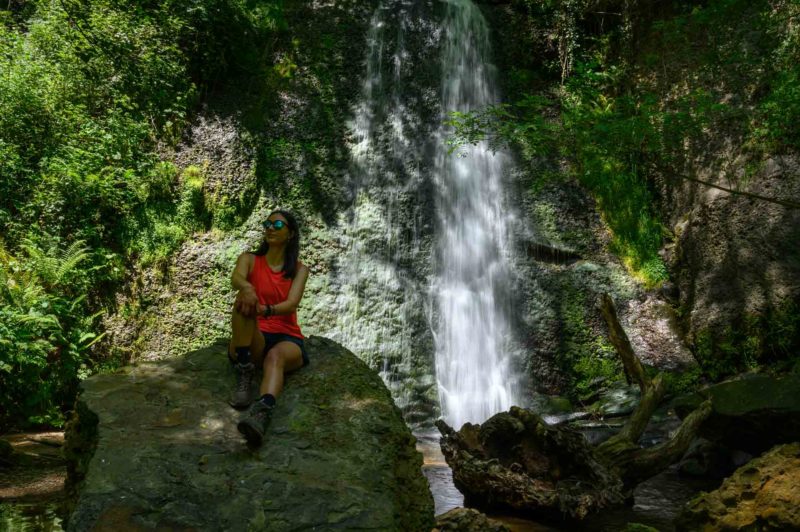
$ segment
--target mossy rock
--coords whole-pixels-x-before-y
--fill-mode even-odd
[[[290,375],[261,448],[249,449],[235,427],[240,415],[226,403],[234,381],[222,342],[170,361],[125,368],[113,374],[97,375],[84,381],[78,400],[81,410],[96,413],[96,447],[77,486],[79,497],[67,530],[86,530],[98,527],[284,531],[301,529],[429,530],[434,526],[432,497],[421,470],[422,457],[415,449],[415,441],[379,376],[339,344],[313,336],[306,341],[312,364]],[[91,433],[94,428],[74,423],[74,430]],[[69,441],[82,441],[81,434],[71,433]],[[90,452],[91,446],[77,446]]]
[[[699,434],[709,440],[722,443],[734,449],[740,449],[755,454],[762,452],[779,443],[786,443],[800,440],[800,374],[794,373],[778,377],[764,374],[752,374],[736,379],[722,382],[708,387],[697,393],[677,398],[673,403],[677,415],[683,418],[696,408],[708,396],[712,401],[712,412],[699,429]]]
[[[800,481],[800,442],[776,447],[762,456],[751,461],[740,468],[715,491],[701,494],[688,503],[676,524],[680,531],[712,530],[800,530],[800,490],[796,489]]]

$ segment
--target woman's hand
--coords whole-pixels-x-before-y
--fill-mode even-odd
[[[255,290],[251,287],[245,287],[238,291],[234,304],[234,309],[241,314],[248,317],[253,317],[257,315],[259,304]]]

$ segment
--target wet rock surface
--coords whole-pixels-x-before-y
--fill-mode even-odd
[[[433,501],[421,471],[422,457],[414,448],[414,440],[379,377],[347,350],[329,340],[313,336],[306,342],[312,363],[289,377],[262,448],[249,449],[235,427],[240,415],[225,402],[234,380],[221,342],[171,361],[124,368],[114,374],[98,375],[84,381],[67,439],[71,479],[79,495],[67,530],[109,527],[129,529],[276,530],[313,529],[431,530],[433,523]]]
[[[761,457],[757,458],[740,468],[715,491],[701,495],[688,503],[678,523],[681,530],[800,530],[800,492],[797,488],[800,483],[800,442],[776,447]]]
[[[700,428],[699,434],[709,440],[722,443],[733,449],[739,449],[754,454],[760,453],[777,444],[800,441],[800,374],[791,374],[779,377],[762,374],[752,374],[710,386],[697,393],[677,398],[673,404],[677,414],[683,418],[708,396],[712,401],[712,412]]]
[[[715,479],[723,479],[733,473],[735,469],[752,459],[752,455],[743,451],[733,450],[723,445],[708,440],[704,438],[696,438],[679,463],[679,470],[682,475],[692,477]]]
[[[489,518],[477,510],[465,508],[455,508],[437,517],[434,531],[439,532],[449,531],[470,532],[510,532],[511,529],[499,522]]]
[[[457,432],[441,421],[436,424],[442,432],[441,447],[447,462],[453,470],[453,479],[456,486],[465,496],[465,505],[485,510],[511,510],[544,517],[569,517],[581,519],[592,512],[621,503],[624,499],[621,482],[593,457],[581,434],[569,428],[548,426],[539,416],[528,410],[512,407],[510,411],[495,415],[481,425],[466,424]]]
[[[704,346],[707,351],[715,352],[731,341],[744,347],[747,341],[769,343],[777,339],[797,345],[797,333],[777,329],[763,338],[758,337],[758,328],[770,326],[770,320],[792,305],[800,295],[800,247],[787,244],[800,240],[800,210],[739,195],[734,195],[696,183],[677,183],[666,180],[661,196],[676,237],[674,249],[668,246],[666,256],[678,288],[680,303],[683,312],[682,325],[691,344]],[[800,161],[795,155],[776,156],[759,162],[759,170],[747,180],[746,191],[779,200],[793,201],[800,193]],[[724,186],[729,183],[724,176],[729,173],[738,177],[746,172],[748,158],[735,151],[714,154],[729,167],[722,170],[713,164],[696,169],[696,176]]]
[[[697,365],[692,354],[684,342],[677,315],[670,303],[652,293],[648,293],[643,299],[633,299],[627,302],[623,325],[629,333],[629,337],[634,350],[641,359],[643,364],[665,370],[678,371]]]

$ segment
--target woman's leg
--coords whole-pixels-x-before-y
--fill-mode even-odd
[[[271,394],[276,399],[282,391],[284,382],[284,374],[303,367],[303,362],[301,348],[296,344],[290,341],[283,341],[278,343],[268,351],[263,363],[263,376],[260,388],[260,395]]]
[[[266,354],[263,364],[264,373],[260,389],[262,399],[254,402],[247,416],[238,423],[237,428],[245,437],[250,445],[260,445],[270,421],[275,404],[275,399],[282,392],[285,373],[298,369],[303,366],[302,352],[298,345],[289,341],[281,341],[273,346]]]
[[[228,351],[228,356],[233,363],[233,368],[236,375],[236,383],[228,403],[233,407],[239,409],[245,408],[251,404],[251,385],[255,371],[254,362],[260,362],[265,343],[263,336],[258,329],[255,318],[246,316],[234,309],[231,320],[232,333]]]
[[[243,315],[234,309],[232,313],[231,322],[232,333],[228,353],[231,360],[236,361],[236,347],[249,346],[251,355],[256,361],[260,360],[265,345],[263,336],[258,329],[255,317],[250,317]]]

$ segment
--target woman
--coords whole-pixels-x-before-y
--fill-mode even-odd
[[[269,215],[264,225],[265,230],[263,242],[255,253],[242,253],[238,258],[232,277],[232,285],[237,291],[232,317],[232,337],[229,349],[229,356],[236,372],[237,384],[230,403],[234,408],[243,409],[251,404],[250,389],[256,365],[263,363],[263,376],[260,386],[260,397],[252,405],[246,417],[239,422],[238,429],[251,445],[260,445],[284,382],[284,374],[308,364],[302,333],[297,323],[296,310],[301,300],[308,275],[308,268],[298,261],[299,247],[299,229],[295,217],[289,212],[277,210]]]

